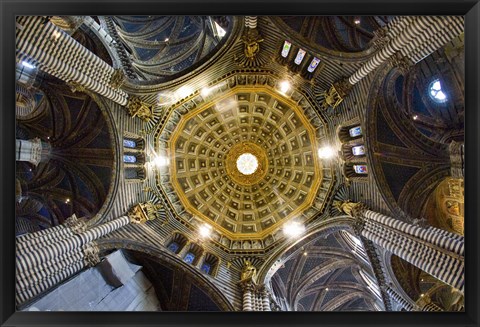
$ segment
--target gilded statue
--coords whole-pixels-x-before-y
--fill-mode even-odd
[[[323,109],[328,109],[329,107],[336,108],[343,100],[338,93],[335,87],[335,86],[332,85],[328,91],[320,94],[324,96],[324,100],[322,104]]]
[[[154,118],[153,111],[153,106],[141,101],[139,98],[135,97],[131,97],[127,105],[129,112],[129,113],[132,117],[138,117],[144,120],[145,121],[149,121],[149,120]]]
[[[251,281],[256,284],[257,272],[256,268],[253,265],[249,260],[246,260],[244,263],[243,269],[242,269],[240,281],[243,282],[247,282]]]
[[[244,53],[247,59],[252,60],[255,58],[258,53],[260,49],[260,47],[259,43],[263,42],[263,40],[257,29],[255,29],[247,28],[246,33],[242,36],[242,40],[245,44]]]
[[[365,209],[365,205],[363,203],[351,202],[350,200],[342,201],[337,200],[333,202],[334,207],[338,209],[340,211],[352,217],[356,217],[359,213],[359,210]]]
[[[164,207],[160,204],[154,204],[150,202],[144,203],[139,203],[131,208],[128,212],[128,215],[132,223],[144,223],[147,221],[159,218],[159,211]]]

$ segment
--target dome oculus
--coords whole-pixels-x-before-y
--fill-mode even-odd
[[[236,163],[237,164],[237,168],[242,174],[246,175],[250,175],[254,173],[257,170],[258,166],[258,161],[256,157],[253,154],[249,153],[244,153],[239,156]]]

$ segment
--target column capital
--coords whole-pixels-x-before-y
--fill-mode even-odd
[[[372,45],[374,49],[378,51],[379,50],[383,48],[390,40],[390,39],[387,35],[387,27],[385,26],[373,31],[374,37],[372,40]]]
[[[120,88],[123,84],[125,80],[125,75],[122,70],[123,69],[115,68],[113,74],[111,75],[109,83],[112,88],[116,89]]]
[[[99,263],[100,261],[99,253],[100,251],[96,243],[92,242],[88,244],[87,244],[83,247],[84,257],[84,262],[85,266],[89,267],[93,267]]]
[[[413,65],[413,62],[408,58],[403,56],[400,52],[397,52],[391,56],[388,60],[388,61],[391,66],[396,68],[400,70],[400,72],[404,75],[408,73]]]
[[[72,216],[66,219],[63,225],[64,225],[69,228],[75,234],[79,234],[84,232],[87,230],[87,226],[85,222],[85,221],[78,219],[74,213]]]

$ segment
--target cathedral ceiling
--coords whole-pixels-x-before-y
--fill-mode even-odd
[[[32,113],[18,120],[17,139],[39,138],[43,142],[44,158],[36,167],[27,162],[17,162],[17,177],[21,190],[21,200],[17,205],[17,215],[22,222],[18,227],[31,231],[58,225],[73,214],[88,219],[94,218],[107,198],[113,177],[114,158],[112,141],[109,133],[110,127],[97,103],[84,93],[73,93],[64,85],[51,82],[42,86],[42,93],[37,94],[36,107]]]
[[[225,302],[224,298],[218,294],[218,290],[212,288],[210,284],[205,283],[202,279],[182,267],[182,264],[172,262],[164,258],[160,259],[149,254],[134,250],[124,250],[128,260],[142,266],[142,270],[153,285],[161,306],[160,311],[225,311],[232,310],[229,304]]]
[[[369,271],[368,266],[361,263],[357,256],[344,242],[346,232],[338,231],[330,234],[320,236],[302,247],[285,261],[281,265],[271,278],[273,290],[276,297],[285,299],[290,310],[299,311],[336,311],[375,310],[375,298],[365,282],[365,271]],[[360,247],[355,251],[364,251]]]
[[[160,155],[170,158],[170,165],[159,169],[158,188],[163,191],[180,219],[195,223],[205,222],[214,227],[219,234],[218,242],[227,248],[256,250],[265,248],[284,223],[292,220],[307,222],[324,210],[326,199],[332,186],[332,173],[330,167],[323,167],[317,156],[319,142],[326,137],[326,126],[314,105],[298,91],[293,89],[285,93],[280,92],[278,79],[268,74],[239,72],[228,78],[219,80],[209,86],[210,93],[198,92],[188,99],[175,105],[163,129],[157,130],[156,143]],[[255,155],[258,165],[252,174],[244,174],[239,171],[237,160],[245,153]]]
[[[440,129],[448,123],[453,124],[459,117],[445,114],[446,107],[435,105],[430,98],[419,95],[427,92],[428,80],[419,69],[413,69],[404,79],[397,70],[392,70],[375,82],[371,89],[374,94],[370,95],[369,107],[373,109],[367,112],[367,121],[371,122],[367,127],[367,148],[371,156],[372,170],[381,191],[392,211],[398,213],[402,211],[413,217],[419,217],[428,197],[441,180],[449,175],[449,161],[447,144],[436,135],[436,129]],[[437,125],[431,127],[429,132],[428,121],[435,121]],[[430,118],[423,118],[427,113]],[[419,113],[422,109],[425,113]]]
[[[125,49],[134,69],[134,79],[160,82],[180,74],[212,54],[222,39],[217,33],[215,21],[212,17],[202,16],[114,16],[113,21],[120,42],[125,45]],[[229,19],[223,19],[223,29],[226,34],[229,30]]]
[[[280,16],[271,18],[283,31],[286,31],[290,38],[304,43],[320,52],[335,56],[340,56],[352,59],[361,57],[368,54],[360,54],[369,47],[371,41],[375,36],[373,32],[379,29],[387,24],[391,17],[387,16],[315,16]]]

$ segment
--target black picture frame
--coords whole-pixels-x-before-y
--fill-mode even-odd
[[[1,239],[0,300],[0,319],[2,326],[132,326],[152,325],[167,326],[234,325],[245,326],[351,326],[355,325],[384,326],[479,326],[478,239],[480,232],[478,222],[480,201],[478,189],[479,145],[479,96],[480,92],[478,60],[479,56],[480,6],[479,1],[441,0],[409,0],[388,2],[379,0],[340,1],[302,0],[291,1],[217,0],[198,1],[188,0],[144,0],[139,2],[100,0],[91,1],[45,0],[34,1],[14,0],[0,0],[1,24],[1,49],[0,53],[1,99],[0,118],[1,126],[1,159],[0,179],[2,188],[0,225]],[[114,14],[163,14],[170,15],[181,14],[210,15],[220,14],[239,15],[388,15],[465,15],[465,52],[466,68],[465,72],[466,138],[465,218],[466,264],[465,278],[467,287],[465,293],[466,311],[462,313],[429,313],[401,312],[312,313],[224,312],[220,313],[188,312],[138,313],[126,312],[15,312],[15,263],[14,229],[15,149],[15,116],[13,108],[15,101],[15,64],[15,15],[110,15]]]

